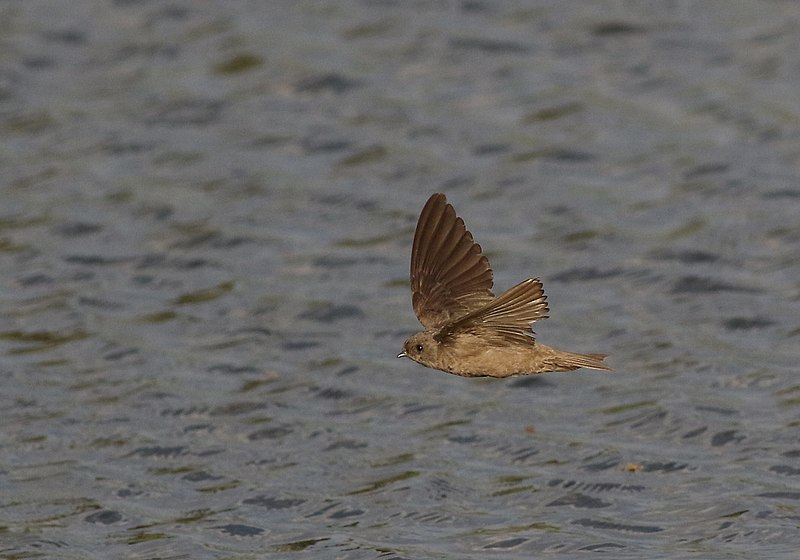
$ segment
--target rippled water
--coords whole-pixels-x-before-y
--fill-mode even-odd
[[[583,557],[591,551],[615,558],[795,558],[800,541],[800,84],[797,63],[800,11],[795,3],[459,2],[174,2],[85,1],[0,4],[3,45],[0,67],[0,353],[0,556],[7,558],[480,558]],[[577,351],[608,351],[614,375],[586,371],[506,380],[462,379],[393,358],[416,327],[406,280],[411,238],[418,211],[432,191],[445,191],[491,259],[500,291],[531,275],[543,278],[552,318],[536,326],[541,341]]]

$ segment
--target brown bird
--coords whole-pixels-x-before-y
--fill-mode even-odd
[[[548,318],[549,309],[540,279],[526,279],[497,297],[492,293],[493,275],[487,258],[481,254],[481,249],[444,195],[438,192],[430,197],[420,214],[413,242],[410,271],[413,309],[425,330],[408,337],[398,358],[407,357],[425,366],[462,376],[476,377],[480,376],[501,377],[588,368],[609,371],[613,371],[601,362],[606,354],[581,354],[563,351],[543,345],[535,340],[531,323]]]

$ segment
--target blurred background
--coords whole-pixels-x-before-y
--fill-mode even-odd
[[[604,552],[616,558],[796,558],[800,505],[800,5],[790,1],[424,1],[358,0],[327,2],[77,0],[0,3],[0,480],[0,555],[9,558],[482,558],[583,557],[585,552]],[[535,326],[541,342],[581,352],[606,352],[615,374],[585,371],[501,380],[463,379],[395,359],[405,337],[419,328],[409,303],[408,268],[415,219],[431,192],[445,192],[494,265],[497,292],[533,275],[543,280],[552,318]]]

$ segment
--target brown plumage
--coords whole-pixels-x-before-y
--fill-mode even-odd
[[[548,318],[548,307],[541,282],[537,279],[526,279],[497,297],[492,293],[493,275],[487,258],[481,254],[481,249],[443,194],[438,193],[431,196],[425,205],[418,220],[412,248],[411,273],[412,304],[416,315],[426,329],[408,338],[399,357],[407,357],[425,366],[464,376],[481,376],[502,377],[586,368],[611,371],[602,361],[606,354],[581,354],[563,351],[543,345],[535,340],[531,323]]]

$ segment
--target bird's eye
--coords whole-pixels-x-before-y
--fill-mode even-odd
[[[417,344],[415,347],[415,349],[416,351],[421,353],[422,352],[424,348],[422,344]]]

